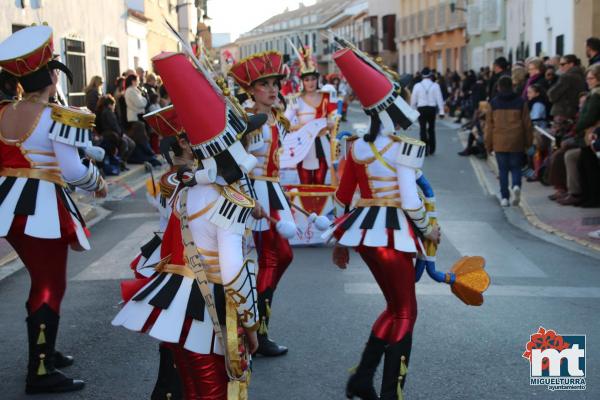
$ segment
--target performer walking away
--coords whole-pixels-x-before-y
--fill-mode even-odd
[[[0,110],[0,237],[6,238],[26,266],[31,279],[31,287],[26,305],[29,354],[26,384],[26,394],[47,393],[81,390],[85,382],[65,376],[59,369],[73,365],[74,359],[57,351],[56,346],[61,302],[65,293],[68,247],[80,251],[89,249],[84,220],[67,191],[67,184],[95,193],[97,197],[107,196],[106,186],[96,167],[88,160],[81,161],[77,148],[91,145],[91,130],[95,118],[94,114],[49,103],[50,97],[56,95],[58,70],[65,72],[71,81],[72,75],[66,66],[53,58],[53,46],[52,29],[46,25],[22,29],[0,43],[0,66],[5,74],[11,74],[17,78],[25,92],[22,100],[2,103]]]
[[[142,246],[139,253],[130,265],[139,281],[126,281],[121,284],[126,287],[123,292],[136,291],[148,282],[148,278],[152,277],[157,274],[155,268],[161,259],[162,236],[166,229],[172,210],[170,200],[178,186],[177,172],[182,166],[193,170],[195,157],[187,140],[182,126],[176,114],[174,107],[171,105],[145,115],[144,119],[153,130],[162,137],[160,144],[161,153],[171,168],[155,182],[151,177],[146,181],[148,200],[159,212],[159,220],[158,231],[153,234],[151,239]],[[150,397],[151,400],[167,399],[174,400],[182,399],[182,392],[181,383],[175,366],[170,344],[161,342],[159,346],[160,360],[157,381]]]
[[[256,158],[246,152],[238,138],[260,127],[266,120],[264,114],[246,117],[240,106],[224,94],[229,91],[216,89],[216,84],[192,65],[183,53],[162,53],[153,59],[154,67],[160,74],[171,97],[181,123],[199,164],[198,171],[178,174],[181,181],[187,185],[172,198],[173,208],[161,247],[162,260],[156,267],[158,274],[132,297],[113,321],[114,325],[145,333],[170,345],[183,386],[184,398],[188,400],[239,400],[247,398],[249,356],[258,346],[256,335],[259,323],[256,296],[254,262],[244,259],[243,242],[247,219],[255,205],[254,201],[239,191],[237,182],[256,165]],[[249,341],[245,347],[239,339]],[[244,332],[240,339],[238,329]]]
[[[371,116],[370,132],[352,142],[336,197],[348,209],[352,202],[356,187],[360,189],[360,198],[354,209],[342,217],[324,234],[325,238],[335,237],[338,242],[334,250],[334,263],[344,269],[349,261],[348,247],[354,247],[370,269],[386,299],[387,307],[375,322],[358,367],[347,383],[346,393],[348,398],[379,399],[373,386],[373,377],[381,358],[385,355],[381,393],[381,400],[396,400],[400,398],[410,356],[413,328],[417,314],[415,290],[415,269],[413,261],[415,254],[423,252],[420,235],[439,242],[439,229],[431,224],[417,191],[416,170],[422,166],[425,153],[425,143],[397,134],[395,130],[408,128],[419,115],[400,98],[400,86],[391,80],[386,71],[354,47],[348,47],[335,53],[333,58],[355,93],[366,113]]]
[[[261,318],[261,326],[259,330],[259,345],[258,354],[266,356],[278,356],[287,353],[287,347],[279,345],[269,338],[268,330],[274,293],[280,280],[294,257],[288,239],[295,234],[296,229],[289,204],[279,183],[279,156],[283,139],[289,128],[289,123],[280,110],[273,107],[278,97],[280,79],[284,77],[282,55],[274,51],[264,53],[254,54],[232,66],[230,74],[242,88],[252,96],[255,106],[252,113],[263,113],[268,115],[268,122],[259,130],[249,135],[247,141],[249,150],[259,161],[249,176],[258,203],[269,213],[270,219],[258,219],[253,222],[254,240],[258,254],[259,270],[257,279],[258,305]]]
[[[296,96],[291,98],[290,104],[286,110],[285,115],[292,125],[291,130],[296,131],[312,120],[322,118],[328,118],[328,130],[334,126],[334,118],[337,112],[337,104],[335,100],[331,101],[329,93],[323,93],[318,90],[319,74],[315,61],[311,54],[310,48],[302,48],[296,50],[300,64],[300,76],[302,84],[302,91]],[[331,157],[330,139],[327,128],[317,134],[314,142],[303,161],[297,164],[299,179],[302,184],[324,184],[328,169],[332,162]]]
[[[422,141],[426,143],[426,155],[434,155],[436,148],[435,120],[438,112],[441,118],[445,116],[444,106],[444,102],[439,84],[432,80],[433,74],[429,68],[425,67],[421,72],[423,79],[414,86],[411,97],[411,106],[419,111],[420,137]]]

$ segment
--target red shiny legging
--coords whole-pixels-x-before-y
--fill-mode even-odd
[[[16,217],[8,234],[7,239],[24,264],[30,276],[31,284],[27,305],[29,313],[33,313],[45,303],[56,313],[60,315],[60,307],[66,288],[66,275],[68,248],[68,240],[63,238],[59,239],[42,239],[29,236],[24,233],[26,218]]]
[[[182,382],[185,400],[227,400],[227,388],[228,378],[225,367],[225,361],[223,356],[214,354],[198,354],[185,349],[180,344],[166,344],[172,351],[176,367]]]
[[[257,248],[259,268],[257,278],[257,289],[258,293],[262,293],[269,288],[274,290],[287,268],[293,260],[293,255],[291,247],[288,241],[277,232],[275,227],[272,223],[268,231],[256,231],[253,233],[254,237],[254,241]]]
[[[302,162],[297,164],[297,169],[301,185],[302,184],[317,184],[321,185],[325,183],[325,180],[328,168],[326,159],[322,157],[319,157],[319,165],[318,169],[314,170],[310,170],[302,168]]]
[[[382,291],[387,303],[387,307],[373,325],[372,331],[377,337],[391,344],[399,342],[406,334],[412,332],[417,316],[417,307],[415,289],[415,271],[411,253],[400,252],[392,248],[380,247],[370,247],[362,246],[356,249],[368,266]]]

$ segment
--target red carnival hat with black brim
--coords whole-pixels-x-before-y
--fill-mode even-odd
[[[401,97],[401,86],[390,78],[384,69],[359,50],[352,46],[337,51],[333,56],[335,62],[358,98],[364,111],[371,117],[372,122],[378,120],[382,128],[382,134],[393,134],[397,125],[405,129],[418,119],[419,113],[408,105]]]
[[[52,84],[51,70],[58,69],[65,73],[72,84],[73,78],[72,72],[62,63],[54,58],[53,51],[53,41],[52,28],[43,25],[24,28],[14,33],[0,44],[0,65],[4,72],[16,77],[26,92],[34,92],[42,89]]]
[[[233,183],[252,170],[257,161],[255,157],[247,153],[240,140],[244,134],[258,129],[267,119],[266,114],[258,114],[249,117],[243,110],[222,93],[215,82],[192,64],[185,54],[164,52],[152,59],[154,67],[160,75],[177,112],[178,118],[199,161],[214,159],[219,169],[220,175],[229,183]]]
[[[251,55],[234,64],[230,69],[229,74],[244,90],[248,90],[253,83],[261,79],[273,77],[279,79],[285,78],[286,76],[282,54],[276,51],[268,51]]]

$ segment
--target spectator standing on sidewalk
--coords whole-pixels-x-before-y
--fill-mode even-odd
[[[490,101],[490,111],[486,114],[485,137],[485,144],[488,152],[495,152],[499,171],[501,198],[501,205],[505,207],[509,205],[510,192],[508,175],[510,171],[512,178],[512,205],[518,205],[520,200],[521,182],[521,171],[525,151],[531,146],[533,139],[533,128],[530,118],[527,104],[520,95],[512,90],[512,80],[510,76],[501,76],[497,83],[498,94]]]
[[[509,63],[505,57],[499,57],[494,61],[493,68],[493,73],[489,80],[488,87],[488,98],[491,99],[497,94],[497,83],[499,79],[503,76],[510,76],[510,71],[508,71]]]
[[[439,84],[432,81],[432,71],[426,67],[421,72],[422,80],[414,86],[411,97],[411,106],[419,111],[420,137],[422,141],[426,143],[426,155],[434,155],[436,148],[435,123],[437,112],[442,119],[444,116],[444,102]]]
[[[97,104],[102,94],[101,95],[103,80],[100,76],[93,76],[90,81],[86,88],[84,89],[86,105],[87,108],[94,113],[96,113]]]
[[[597,63],[600,63],[600,38],[595,37],[591,37],[586,40],[586,54],[589,60],[589,67]]]

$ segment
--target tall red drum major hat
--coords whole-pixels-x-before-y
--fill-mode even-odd
[[[229,71],[229,75],[233,77],[238,84],[245,90],[249,89],[252,84],[258,80],[273,77],[281,79],[286,76],[282,54],[276,51],[268,51],[251,55],[234,64]]]
[[[405,129],[418,119],[419,113],[413,109],[401,98],[401,86],[393,80],[383,68],[347,41],[339,42],[344,48],[334,53],[333,58],[338,67],[362,105],[363,110],[371,117],[372,123],[380,122],[382,134],[393,134],[397,125]]]
[[[164,84],[177,111],[178,118],[185,131],[196,156],[201,162],[205,161],[214,160],[219,168],[221,176],[229,183],[235,182],[252,169],[257,162],[255,157],[247,153],[240,140],[245,133],[253,131],[262,125],[266,120],[266,115],[258,114],[250,117],[221,91],[211,77],[206,75],[192,64],[185,54],[179,53],[163,52],[152,59],[154,67],[160,75]]]
[[[51,70],[58,69],[63,71],[72,83],[72,74],[70,70],[53,56],[54,47],[52,29],[48,26],[42,25],[25,28],[16,32],[0,43],[0,65],[3,74],[9,74],[17,78],[26,92],[32,92],[40,90],[52,84]]]

